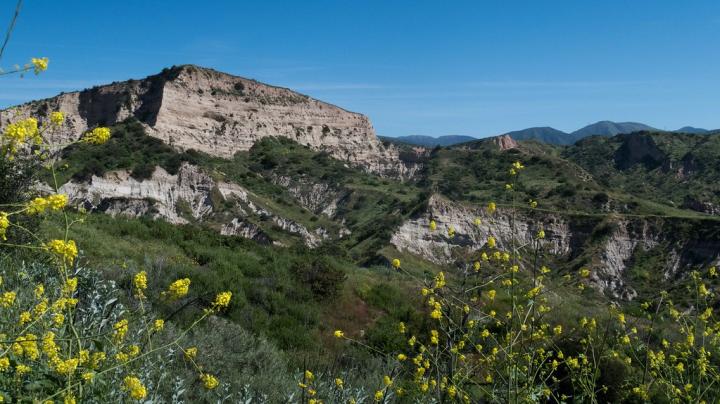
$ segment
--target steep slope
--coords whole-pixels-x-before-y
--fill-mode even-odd
[[[239,151],[249,150],[256,141],[268,136],[284,136],[317,150],[326,151],[335,157],[378,174],[397,177],[411,177],[415,168],[402,163],[396,147],[383,145],[377,138],[370,122],[364,115],[353,113],[284,88],[271,86],[247,79],[191,65],[168,68],[161,73],[141,80],[131,80],[58,96],[53,98],[29,103],[0,112],[0,126],[19,116],[34,116],[44,119],[51,111],[60,110],[66,114],[67,120],[63,131],[51,138],[57,143],[66,142],[86,130],[98,125],[112,125],[133,116],[144,125],[148,134],[180,150],[196,150],[215,156],[229,158]]]
[[[528,140],[532,139],[549,144],[564,145],[572,143],[574,138],[566,133],[551,127],[534,127],[510,132],[506,133],[516,140]]]
[[[605,136],[613,136],[618,134],[629,133],[646,130],[649,131],[656,131],[658,130],[642,123],[630,122],[624,122],[601,121],[588,125],[569,134],[573,137],[574,141],[590,136],[596,135]]]

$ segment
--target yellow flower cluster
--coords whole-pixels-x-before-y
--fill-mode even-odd
[[[133,286],[135,290],[136,296],[141,299],[145,297],[144,292],[147,288],[147,274],[144,270],[136,274],[133,278]]]
[[[158,332],[164,329],[165,322],[161,319],[156,319],[153,324],[153,330],[156,332]]]
[[[138,400],[142,400],[147,396],[147,392],[146,388],[142,383],[140,379],[134,376],[126,376],[123,382],[124,383],[123,387],[128,393],[132,399]]]
[[[49,60],[46,56],[42,58],[31,58],[31,63],[33,66],[35,75],[47,70],[48,66]]]
[[[4,308],[8,308],[12,306],[14,304],[16,297],[16,292],[12,291],[7,291],[9,292],[4,292],[0,297],[0,306]]]
[[[114,332],[113,335],[113,339],[117,342],[122,341],[125,337],[129,329],[129,323],[127,319],[122,319],[114,324],[113,328]]]
[[[229,305],[232,297],[232,293],[228,291],[226,291],[218,294],[217,294],[215,299],[213,303],[213,308],[218,309],[227,308]]]
[[[78,250],[75,241],[71,240],[67,241],[55,239],[50,241],[46,243],[45,248],[50,252],[54,254],[64,262],[67,264],[72,264],[78,254]]]
[[[82,140],[83,142],[92,144],[99,145],[103,144],[109,140],[111,136],[111,132],[109,128],[103,127],[98,127],[85,134]]]
[[[56,112],[52,112],[50,115],[50,121],[52,125],[58,126],[62,125],[65,119],[64,113],[57,111]]]
[[[182,278],[184,279],[179,279],[170,284],[167,291],[162,294],[171,300],[175,300],[184,297],[188,293],[191,282],[189,278]]]
[[[0,211],[0,238],[4,241],[8,240],[7,239],[7,235],[6,234],[8,229],[10,225],[10,222],[8,217],[8,213]]]
[[[219,382],[217,378],[212,375],[205,373],[200,374],[200,378],[203,383],[204,388],[208,389],[209,390],[215,389],[219,384]]]
[[[191,347],[184,349],[184,355],[187,360],[194,360],[197,355],[197,348],[195,347]]]
[[[28,118],[10,124],[6,127],[3,133],[4,142],[3,151],[8,157],[12,159],[22,145],[27,144],[33,144],[38,145],[42,143],[42,137],[39,130],[37,118]]]

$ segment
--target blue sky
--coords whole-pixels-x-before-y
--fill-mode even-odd
[[[396,136],[414,134],[437,135],[460,134],[482,137],[532,126],[552,126],[567,132],[598,120],[639,121],[666,130],[686,125],[720,128],[720,1],[609,0],[497,1],[380,0],[376,1],[141,1],[74,1],[26,0],[16,29],[0,65],[6,68],[38,55],[50,57],[50,70],[39,77],[0,78],[0,107],[103,83],[147,76],[169,65],[192,63],[290,88],[369,116],[380,135]],[[14,8],[14,0],[0,3],[0,27],[4,30]]]

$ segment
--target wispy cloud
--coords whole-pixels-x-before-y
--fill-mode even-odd
[[[381,85],[365,83],[297,83],[286,85],[290,88],[302,91],[335,91],[358,90],[376,90],[387,89],[387,87]]]
[[[507,81],[479,81],[465,83],[471,87],[483,87],[506,88],[589,88],[636,85],[649,84],[652,82],[646,81],[514,81],[511,80]]]
[[[87,80],[47,80],[43,79],[27,78],[25,79],[19,79],[9,80],[2,83],[2,87],[3,91],[10,90],[49,90],[64,91],[69,90],[71,91],[80,90],[97,85],[110,83],[112,80],[103,79]]]

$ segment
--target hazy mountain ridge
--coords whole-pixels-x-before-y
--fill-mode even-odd
[[[464,135],[448,135],[435,137],[423,135],[409,135],[407,136],[392,137],[380,136],[380,139],[386,141],[404,143],[426,147],[445,146],[449,146],[476,140],[478,138]]]
[[[672,132],[685,133],[698,134],[702,134],[712,132],[712,130],[711,130],[689,126],[685,126],[683,127],[678,129]]]
[[[662,131],[645,124],[634,122],[599,121],[569,133],[548,126],[542,127],[534,127],[503,133],[517,140],[532,140],[555,145],[570,145],[586,137],[593,136],[603,136],[607,137],[642,131],[649,131],[660,132]],[[464,136],[443,136],[437,137],[412,135],[392,138],[386,137],[381,138],[390,142],[403,143],[425,147],[448,146],[475,140],[475,138]],[[670,132],[676,133],[709,134],[718,131],[686,126]]]
[[[573,137],[566,133],[551,127],[534,127],[521,130],[505,133],[516,140],[528,140],[532,139],[546,143],[562,145],[573,143]]]

